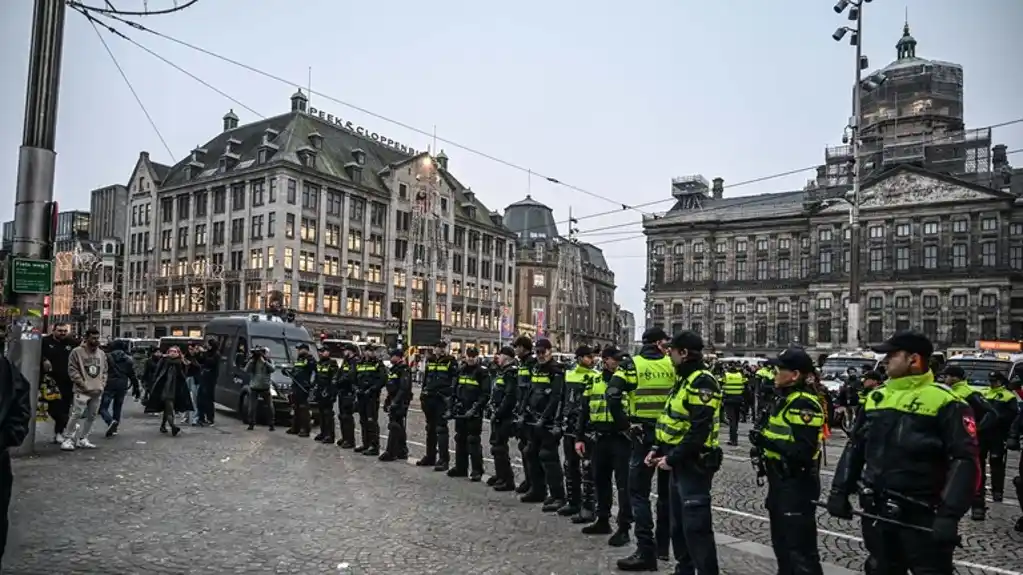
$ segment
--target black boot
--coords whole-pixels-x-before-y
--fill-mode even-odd
[[[479,482],[482,480],[483,474],[482,472],[472,472],[469,477],[470,481],[473,482]]]
[[[649,572],[658,570],[657,557],[652,553],[645,553],[637,551],[628,557],[618,560],[616,564],[618,569],[622,571],[635,572]]]
[[[520,497],[520,501],[524,503],[542,503],[546,500],[546,496],[545,492],[541,491],[534,490],[530,490],[524,494]]]
[[[1002,492],[995,492],[993,491],[991,495],[994,502],[998,502],[999,503],[1003,502],[1004,497]]]
[[[446,472],[449,468],[449,461],[440,461],[432,468],[436,472]]]
[[[324,434],[322,432],[318,434],[313,438],[315,442],[320,442],[323,440],[324,436]]]
[[[379,448],[373,445],[371,445],[362,451],[362,455],[369,456],[378,456],[380,453]]]
[[[585,526],[581,529],[581,533],[587,535],[604,535],[612,533],[612,529],[608,518],[599,518],[593,523]]]
[[[612,547],[621,547],[626,545],[630,542],[629,529],[628,527],[619,526],[608,540],[608,545]]]
[[[361,446],[354,447],[354,452],[359,453],[360,453],[368,449],[368,446],[364,445],[359,445]]]
[[[527,479],[525,479],[515,487],[515,491],[520,494],[525,494],[531,491],[531,482]]]
[[[542,507],[542,512],[555,512],[559,511],[562,507],[566,505],[564,499],[552,498],[544,503]]]
[[[1015,522],[1014,529],[1017,532],[1023,533],[1023,516],[1022,516]]]
[[[381,453],[378,458],[381,461],[388,462],[396,460],[396,457],[390,453],[386,451],[382,453]]]
[[[416,461],[414,465],[421,467],[432,467],[436,465],[436,459],[428,456],[424,456],[424,457]]]
[[[588,524],[593,522],[595,518],[593,511],[585,508],[582,508],[579,513],[571,518],[571,522],[574,524]]]
[[[468,471],[462,467],[461,469],[456,466],[450,469],[446,473],[448,477],[459,478],[463,478],[468,476]]]
[[[487,486],[492,487],[499,481],[498,477],[496,475],[492,475],[487,478],[485,482]]]
[[[974,521],[986,521],[986,507],[982,505],[978,506],[974,506],[971,510],[971,514],[970,518]]]
[[[570,500],[561,507],[556,510],[557,514],[561,516],[569,517],[577,515],[581,510],[578,505],[573,503]]]
[[[492,487],[494,491],[499,492],[503,492],[514,491],[515,487],[514,482],[498,481]]]

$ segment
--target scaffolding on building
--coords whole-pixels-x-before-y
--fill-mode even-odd
[[[559,350],[568,353],[574,352],[572,333],[575,327],[579,324],[580,314],[585,313],[588,308],[588,300],[582,272],[582,249],[576,237],[578,231],[575,227],[576,221],[569,210],[569,234],[558,244],[557,266],[555,270],[553,300],[553,325],[557,326],[560,333]]]
[[[412,287],[412,300],[406,316],[415,319],[436,319],[447,325],[448,319],[442,311],[447,307],[438,305],[437,280],[438,272],[446,269],[448,258],[448,240],[441,212],[441,175],[435,158],[427,154],[422,160],[417,162],[411,215],[409,247],[405,255],[405,268],[411,272],[409,280]],[[416,298],[417,290],[421,296]]]

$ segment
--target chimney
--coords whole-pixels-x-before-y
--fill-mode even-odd
[[[150,157],[148,152],[146,151],[141,151],[140,154],[140,160],[143,160],[148,162]]]
[[[826,187],[828,179],[827,172],[827,165],[822,165],[817,167],[816,174],[816,180],[818,187]]]
[[[437,162],[443,170],[448,171],[449,158],[448,157],[442,149],[436,157]]]
[[[233,112],[232,108],[228,113],[223,116],[223,131],[226,132],[234,129],[238,127],[239,117]]]
[[[474,192],[470,188],[466,188],[463,193],[465,197],[467,203],[474,204],[475,196]]]
[[[1007,154],[1007,146],[1003,144],[999,144],[992,147],[992,166],[994,171],[998,171],[1008,165]]]
[[[712,195],[713,199],[719,200],[723,198],[723,178],[717,177],[712,180]]]

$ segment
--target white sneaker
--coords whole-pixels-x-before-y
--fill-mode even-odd
[[[58,444],[62,444],[65,440],[65,437],[63,433],[59,433],[55,435],[54,443]]]
[[[91,449],[95,449],[97,446],[91,442],[88,438],[81,438],[77,443],[77,447],[80,448]]]
[[[65,438],[61,443],[60,449],[64,451],[74,451],[76,447],[75,443],[69,438]]]

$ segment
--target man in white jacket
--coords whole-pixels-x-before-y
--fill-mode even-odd
[[[73,350],[69,357],[68,372],[73,385],[73,398],[68,427],[61,450],[72,451],[77,448],[86,448],[91,449],[97,447],[88,440],[92,426],[98,412],[107,378],[108,368],[106,355],[99,347],[99,331],[92,327],[87,332],[81,345]]]

